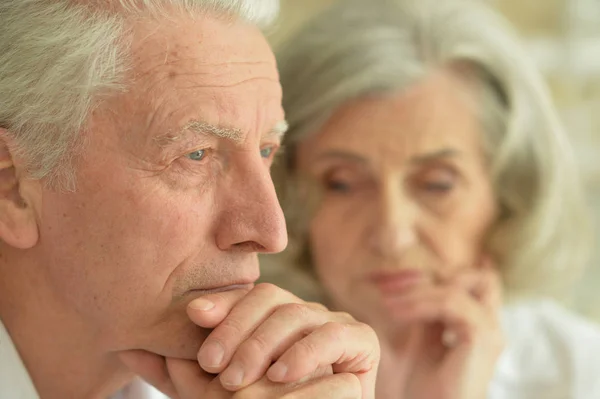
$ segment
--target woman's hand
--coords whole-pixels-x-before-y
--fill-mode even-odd
[[[489,261],[479,269],[462,273],[438,285],[419,288],[396,298],[391,298],[387,303],[393,311],[394,319],[404,325],[422,324],[422,334],[418,340],[415,360],[408,377],[406,399],[484,399],[487,395],[488,387],[493,375],[496,363],[503,349],[504,341],[499,318],[499,311],[502,305],[501,284],[498,274]]]

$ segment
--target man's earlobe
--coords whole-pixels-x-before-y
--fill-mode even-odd
[[[35,188],[30,186],[38,186],[40,182],[28,180],[25,166],[16,162],[11,151],[9,132],[4,129],[0,128],[0,240],[13,247],[21,249],[27,249],[35,246],[39,238],[39,233],[36,212],[34,208],[34,198],[29,198],[35,195]]]

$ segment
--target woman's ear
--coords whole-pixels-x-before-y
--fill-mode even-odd
[[[16,161],[11,151],[11,139],[8,131],[0,127],[0,239],[10,246],[21,249],[27,249],[36,245],[39,238],[38,224],[34,204],[37,195],[41,195],[41,183],[37,181],[28,179],[25,166]]]

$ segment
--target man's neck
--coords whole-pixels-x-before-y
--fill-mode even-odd
[[[45,284],[38,284],[39,276],[31,276],[27,279],[19,279],[21,273],[14,267],[9,280],[2,272],[6,265],[0,265],[0,317],[24,363],[41,399],[68,398],[92,398],[105,399],[127,384],[134,377],[125,368],[114,353],[103,351],[93,331],[80,320],[74,312],[67,309],[51,293],[44,289]]]

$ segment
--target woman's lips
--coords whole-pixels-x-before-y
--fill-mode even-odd
[[[417,269],[403,269],[405,270],[393,271],[380,271],[369,274],[369,279],[384,296],[388,296],[400,293],[424,281],[426,277],[425,273]]]

